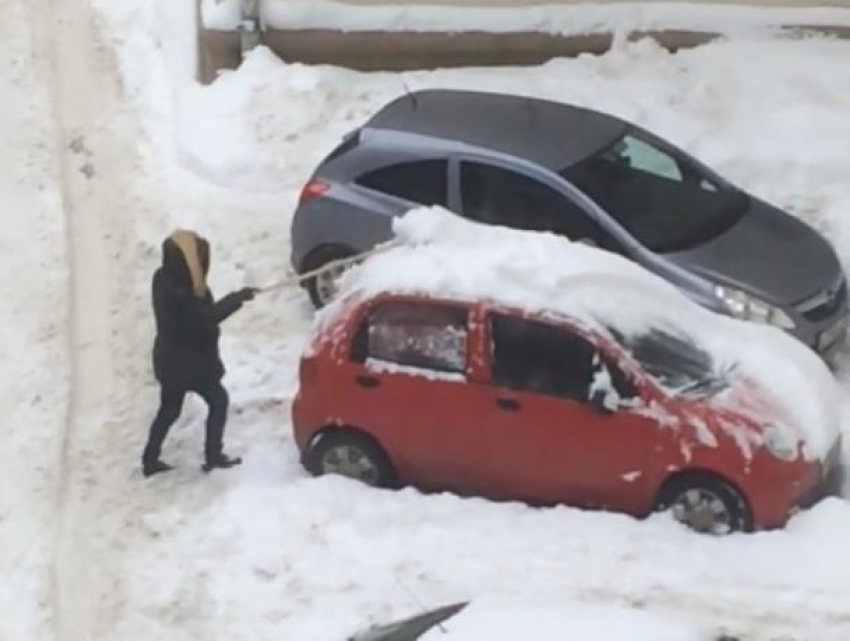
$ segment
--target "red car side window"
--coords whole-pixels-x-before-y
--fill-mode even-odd
[[[407,366],[456,373],[465,371],[467,358],[467,313],[465,309],[441,304],[393,301],[381,304],[371,312],[359,329],[352,348],[352,359],[364,363],[368,358]]]
[[[492,314],[491,319],[491,329],[493,340],[493,384],[519,391],[526,391],[562,397],[581,402],[588,402],[594,375],[594,357],[597,352],[595,347],[581,335],[548,324],[501,314]]]

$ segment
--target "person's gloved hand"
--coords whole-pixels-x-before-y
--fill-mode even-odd
[[[250,287],[245,287],[237,291],[237,297],[241,303],[243,303],[254,299],[255,296],[258,291],[256,288]]]

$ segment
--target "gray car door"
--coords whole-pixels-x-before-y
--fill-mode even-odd
[[[623,251],[621,243],[604,223],[582,203],[577,201],[585,198],[580,194],[569,194],[563,180],[554,175],[548,175],[532,165],[524,167],[498,160],[469,155],[456,157],[450,166],[450,182],[453,186],[453,209],[468,219],[484,223],[534,231],[549,231],[563,235],[571,240],[583,242],[619,252]]]

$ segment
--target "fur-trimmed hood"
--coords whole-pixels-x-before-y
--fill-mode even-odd
[[[192,291],[197,297],[203,297],[207,295],[208,289],[206,278],[209,270],[210,262],[210,250],[208,241],[193,231],[180,229],[171,234],[163,243],[163,267],[173,282]]]

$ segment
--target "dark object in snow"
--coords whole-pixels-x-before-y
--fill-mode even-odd
[[[406,619],[374,627],[350,638],[350,641],[415,641],[422,638],[429,630],[440,629],[446,632],[442,624],[461,612],[469,603],[463,602],[429,610]]]
[[[142,457],[143,470],[152,470],[158,467],[161,448],[170,428],[179,416],[187,393],[194,392],[203,398],[209,409],[206,425],[205,456],[206,463],[216,468],[226,458],[222,453],[222,443],[229,401],[227,392],[221,382],[225,370],[219,352],[220,324],[254,297],[254,288],[244,288],[215,301],[206,281],[210,263],[209,243],[192,231],[179,230],[162,243],[163,263],[153,276],[152,296],[157,332],[153,350],[154,373],[161,387],[160,407],[150,429],[148,441]]]
[[[78,169],[89,181],[93,178],[96,173],[94,166],[91,162],[86,162]]]
[[[68,147],[72,153],[79,154],[85,153],[89,154],[88,150],[85,143],[85,136],[82,134],[78,134],[71,139],[68,145]]]
[[[672,283],[701,305],[722,314],[782,328],[828,358],[844,343],[848,319],[848,291],[841,265],[830,243],[807,224],[734,186],[681,149],[621,118],[576,106],[520,96],[468,91],[428,90],[401,97],[386,105],[328,155],[305,186],[292,223],[291,263],[300,274],[330,261],[362,252],[392,237],[392,220],[418,205],[438,205],[476,222],[523,230],[549,232],[623,255]],[[316,306],[322,306],[335,288],[311,278],[305,283]]]

